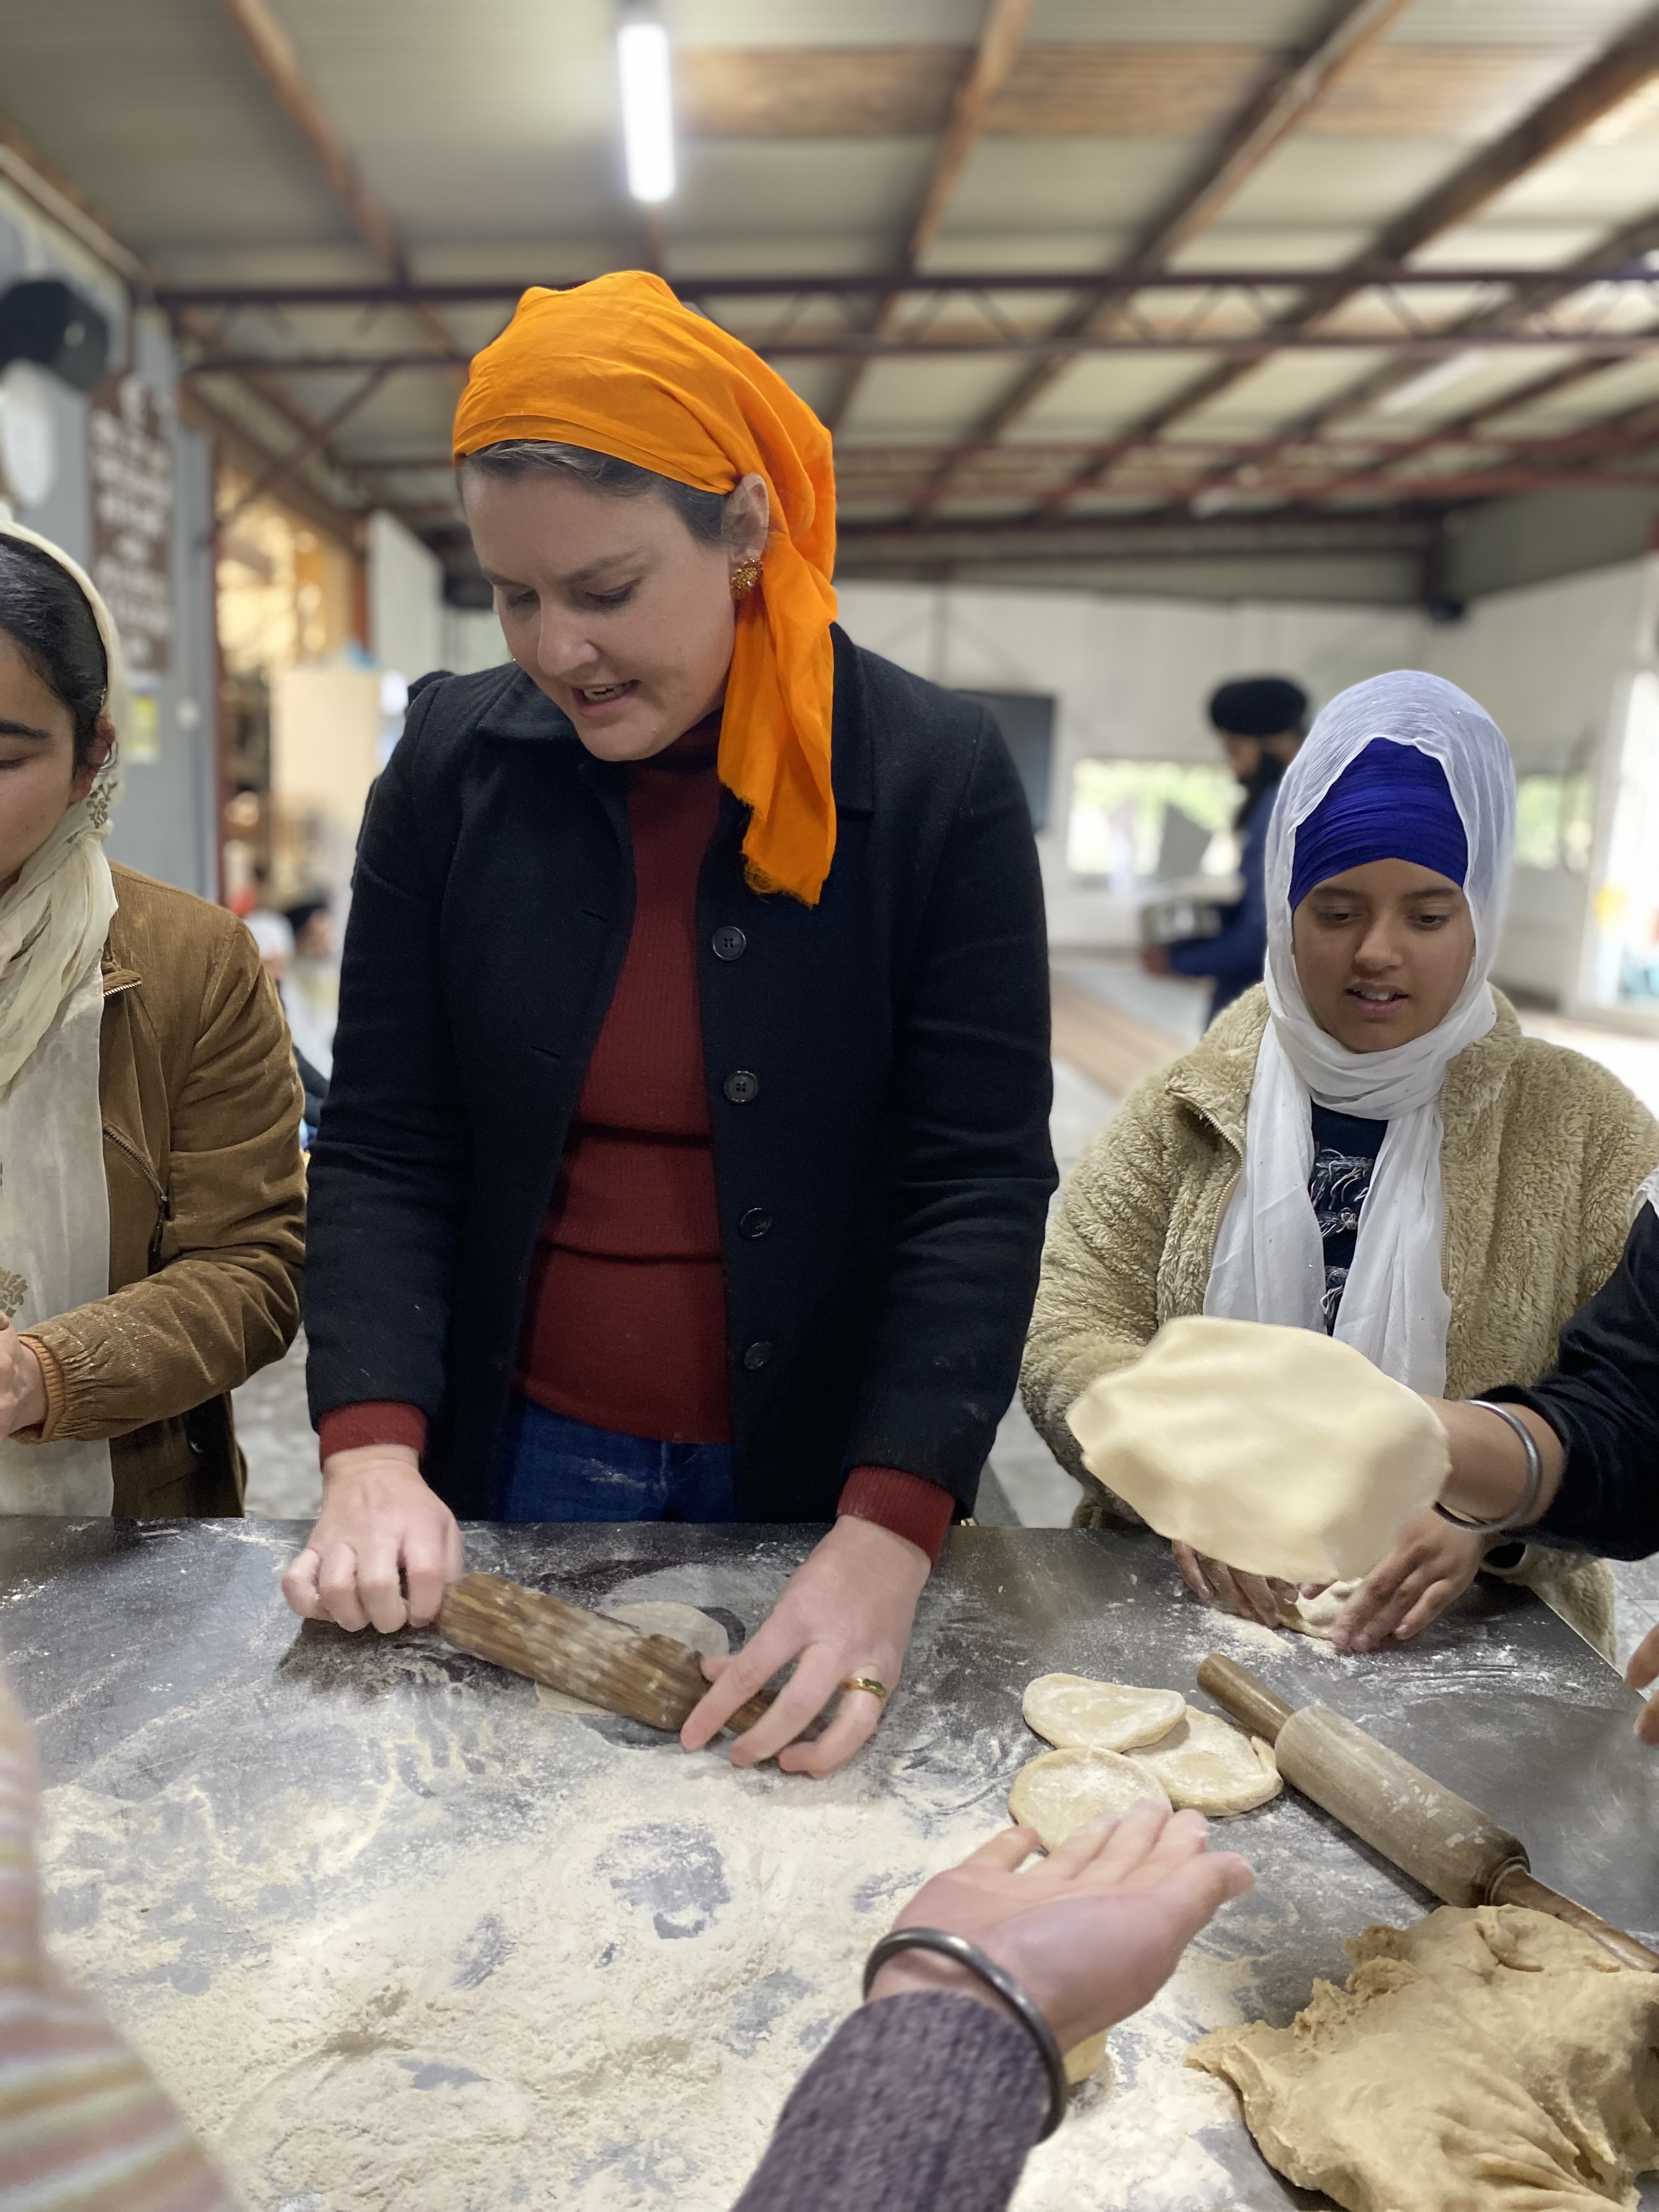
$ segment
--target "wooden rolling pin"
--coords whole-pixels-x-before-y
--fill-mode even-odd
[[[500,1667],[665,1731],[677,1732],[709,1687],[696,1651],[664,1634],[642,1635],[623,1623],[493,1574],[475,1571],[462,1577],[447,1589],[434,1626],[448,1644]],[[761,1692],[738,1709],[725,1725],[737,1733],[747,1729],[767,1711],[772,1698]]]
[[[1330,1708],[1317,1704],[1294,1709],[1250,1671],[1221,1655],[1210,1655],[1198,1668],[1198,1685],[1240,1726],[1273,1744],[1280,1771],[1297,1789],[1434,1895],[1454,1906],[1513,1904],[1547,1912],[1595,1937],[1626,1966],[1659,1972],[1659,1954],[1532,1876],[1524,1844],[1487,1816]]]

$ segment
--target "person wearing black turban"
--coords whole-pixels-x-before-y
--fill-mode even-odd
[[[1234,679],[1218,687],[1208,702],[1209,716],[1244,793],[1235,824],[1241,836],[1242,897],[1222,910],[1219,933],[1164,946],[1149,947],[1142,957],[1150,971],[1211,979],[1214,986],[1208,1017],[1209,1021],[1262,977],[1267,943],[1263,882],[1267,836],[1279,781],[1305,735],[1308,696],[1296,683],[1277,676]]]

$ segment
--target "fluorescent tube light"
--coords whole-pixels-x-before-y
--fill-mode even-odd
[[[1385,415],[1400,414],[1464,380],[1485,365],[1489,357],[1487,349],[1475,348],[1465,349],[1435,363],[1382,398],[1379,411]]]
[[[647,204],[661,204],[673,196],[676,182],[669,39],[664,25],[647,18],[626,21],[618,30],[617,49],[628,185],[634,199]]]

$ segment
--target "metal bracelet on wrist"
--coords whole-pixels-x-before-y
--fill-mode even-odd
[[[1043,2012],[1017,1979],[980,1948],[962,1936],[939,1929],[910,1927],[889,1931],[871,1951],[864,1972],[862,1992],[866,1999],[880,1968],[900,1952],[922,1949],[945,1957],[970,1971],[1002,2000],[1036,2045],[1048,2075],[1049,2095],[1048,2113],[1037,2142],[1045,2141],[1058,2129],[1066,2112],[1070,2088],[1059,2043]]]
[[[1544,1464],[1540,1447],[1526,1424],[1510,1407],[1492,1401],[1478,1400],[1467,1401],[1500,1418],[1521,1442],[1526,1456],[1527,1477],[1522,1497],[1514,1506],[1490,1522],[1467,1517],[1437,1502],[1435,1510],[1459,1528],[1485,1535],[1497,1536],[1528,1526],[1534,1516],[1544,1479]]]

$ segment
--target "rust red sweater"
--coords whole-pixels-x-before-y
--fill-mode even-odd
[[[629,807],[635,878],[635,918],[623,969],[578,1099],[551,1206],[539,1238],[517,1361],[517,1387],[537,1405],[594,1427],[675,1443],[730,1441],[723,1262],[700,1018],[696,902],[698,875],[720,812],[714,765],[719,723],[709,722],[629,771]],[[937,1557],[954,1504],[941,1486],[898,1469],[860,1466],[848,1477],[838,1510],[877,1522]],[[414,1406],[379,1403],[337,1409],[321,1422],[322,1455],[377,1442],[425,1448],[426,1419]]]

